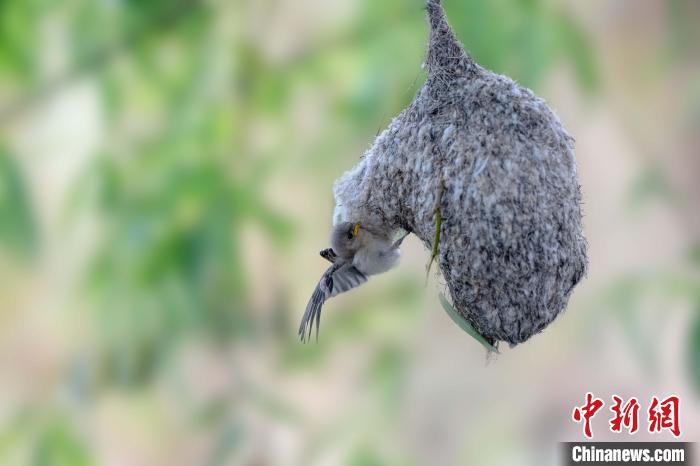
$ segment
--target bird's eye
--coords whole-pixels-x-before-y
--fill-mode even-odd
[[[353,231],[351,230],[349,230],[347,234],[347,236],[346,234],[348,240],[352,240],[354,237]]]

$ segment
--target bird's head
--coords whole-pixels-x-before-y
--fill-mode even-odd
[[[353,257],[361,245],[358,237],[362,234],[360,223],[346,222],[342,222],[333,227],[330,240],[331,246],[337,255],[345,259],[349,259]]]

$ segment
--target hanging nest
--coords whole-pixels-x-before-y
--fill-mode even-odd
[[[438,262],[457,312],[492,345],[502,340],[516,346],[542,330],[565,308],[571,291],[586,272],[586,243],[582,230],[580,191],[572,140],[546,102],[508,78],[484,69],[469,58],[451,30],[439,0],[427,0],[430,35],[426,61],[429,76],[412,103],[392,121],[353,169],[343,175],[335,184],[336,219],[354,219],[397,233],[402,229],[416,234],[431,251],[436,249]]]

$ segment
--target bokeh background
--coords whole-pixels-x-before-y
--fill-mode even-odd
[[[592,424],[597,440],[629,440],[607,430],[611,394],[642,400],[642,429],[650,396],[681,395],[683,439],[700,441],[700,3],[694,0],[444,0],[449,19],[468,50],[482,65],[510,76],[544,96],[576,138],[590,260],[589,276],[576,288],[566,312],[531,341],[487,361],[483,348],[454,324],[440,306],[441,279],[436,273],[424,284],[428,252],[413,236],[406,240],[402,267],[326,305],[319,343],[300,345],[295,330],[308,298],[325,266],[317,251],[326,246],[333,204],[331,189],[334,179],[354,164],[376,135],[412,98],[426,76],[421,68],[427,36],[422,0],[100,0],[4,0],[0,7],[0,465],[536,465],[557,464],[557,441],[582,440],[581,428],[570,416],[589,390],[608,403]],[[653,438],[640,431],[632,440]],[[672,440],[667,432],[652,439]]]

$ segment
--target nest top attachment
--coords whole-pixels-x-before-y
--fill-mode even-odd
[[[431,73],[443,73],[447,75],[457,75],[464,71],[474,64],[473,60],[467,55],[449,25],[444,11],[439,0],[431,0],[427,2],[426,9],[430,26],[430,32],[429,43],[426,62]]]
[[[480,67],[464,50],[451,29],[439,0],[428,0],[426,9],[431,30],[427,53],[428,78],[412,102],[375,141],[357,165],[337,180],[334,188],[337,218],[364,223],[391,233],[403,229],[415,233],[431,251],[437,246],[437,259],[457,312],[491,344],[503,341],[515,346],[545,328],[567,305],[569,295],[586,271],[586,243],[581,226],[580,191],[572,140],[546,102],[508,78]]]

